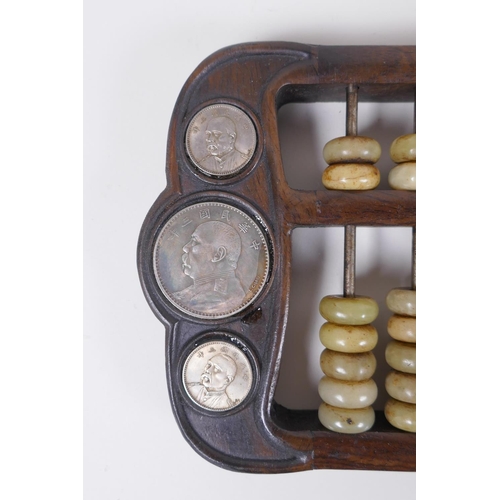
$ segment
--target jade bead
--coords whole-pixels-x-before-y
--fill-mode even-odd
[[[390,424],[399,429],[410,432],[416,432],[416,405],[399,401],[392,398],[390,398],[387,402],[384,409],[384,413]]]
[[[390,157],[395,163],[399,163],[411,161],[416,161],[416,134],[409,134],[398,137],[392,143],[390,147]]]
[[[416,343],[416,318],[412,317],[404,316],[395,314],[389,318],[387,329],[389,334],[393,339],[405,342]]]
[[[385,382],[385,387],[389,395],[396,400],[408,403],[416,404],[416,375],[414,374],[403,373],[398,371],[391,371],[387,376]]]
[[[378,339],[378,333],[374,326],[370,325],[338,325],[327,322],[322,325],[320,329],[319,335],[321,343],[328,349],[338,352],[347,353],[362,353],[371,351],[377,345]]]
[[[370,190],[376,188],[380,182],[380,173],[376,165],[370,164],[340,163],[328,166],[323,172],[322,179],[323,184],[327,189],[336,190]]]
[[[329,405],[326,403],[321,403],[318,412],[318,417],[323,426],[332,431],[347,434],[355,434],[367,431],[372,427],[375,421],[375,412],[371,406],[359,409],[344,409]]]
[[[346,136],[336,138],[328,142],[324,147],[323,152],[323,156],[327,164],[343,163],[347,162],[360,163],[375,163],[380,159],[381,153],[381,146],[376,140],[368,137],[360,136]]]
[[[416,291],[411,289],[399,288],[391,290],[386,297],[386,306],[393,312],[400,315],[415,317],[416,315]]]
[[[372,352],[358,353],[354,354],[338,352],[328,349],[324,349],[320,357],[320,366],[323,373],[329,377],[341,380],[361,381],[371,378],[375,371],[376,367],[376,358]]]
[[[397,165],[389,171],[388,182],[391,188],[397,190],[401,190],[416,191],[416,162],[405,162]]]
[[[417,345],[398,341],[392,339],[387,345],[385,353],[385,357],[388,364],[390,366],[394,369],[405,373],[416,374],[416,346]]]
[[[344,325],[365,325],[371,323],[378,315],[379,309],[376,301],[368,297],[359,296],[357,297],[348,297],[329,295],[324,297],[320,302],[319,309],[320,314],[328,321],[334,323]]]
[[[371,379],[363,381],[348,381],[338,380],[325,376],[319,381],[318,388],[318,392],[322,400],[330,405],[342,408],[363,408],[372,405],[376,399],[378,392],[376,383]]]

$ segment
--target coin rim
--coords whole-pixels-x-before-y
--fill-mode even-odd
[[[231,337],[237,340],[239,344],[243,345],[248,352],[244,352],[244,350],[233,342],[224,338],[225,337],[219,338],[216,336],[221,334],[213,331],[215,338],[208,340],[199,340],[184,351],[190,354],[185,355],[185,359],[182,365],[181,378],[184,391],[191,402],[195,405],[197,409],[202,409],[211,413],[224,413],[242,409],[241,407],[249,401],[249,397],[253,391],[258,376],[256,364],[251,351],[245,343],[233,336]],[[236,348],[246,359],[251,371],[251,379],[247,393],[239,403],[229,408],[221,409],[212,408],[205,406],[194,399],[186,386],[186,380],[185,375],[188,363],[196,351],[201,348],[214,343],[221,343],[226,344],[233,348]]]
[[[272,248],[272,243],[269,237],[269,233],[262,217],[257,214],[258,221],[242,209],[234,205],[216,200],[190,203],[175,211],[170,216],[166,217],[159,230],[154,242],[152,257],[152,265],[156,283],[161,292],[161,296],[166,298],[169,302],[180,311],[192,318],[208,320],[219,320],[232,317],[244,310],[256,301],[261,295],[267,283],[269,282],[272,270],[271,262]],[[178,217],[185,211],[196,206],[214,205],[215,204],[227,206],[245,215],[257,228],[261,234],[261,238],[266,245],[266,266],[265,275],[262,280],[257,291],[250,300],[238,307],[227,313],[221,314],[209,314],[193,311],[179,304],[170,297],[161,280],[157,268],[157,250],[161,239],[169,222]]]
[[[184,137],[184,143],[188,157],[192,165],[203,174],[214,179],[224,179],[234,177],[242,173],[248,166],[254,158],[258,148],[258,139],[257,128],[253,120],[248,112],[239,106],[232,103],[218,102],[219,103],[210,104],[205,106],[195,113],[188,123]],[[251,124],[254,138],[254,146],[251,154],[248,160],[237,169],[226,174],[219,174],[208,171],[199,165],[192,152],[189,144],[188,137],[193,124],[199,115],[210,108],[215,108],[218,107],[229,107],[234,108],[248,118]]]

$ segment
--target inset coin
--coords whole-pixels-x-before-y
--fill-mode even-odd
[[[252,158],[256,147],[256,134],[254,125],[248,115],[236,106],[225,104],[210,105],[203,109],[194,116],[189,125],[186,136],[186,149],[191,160],[200,170],[209,175],[223,177],[234,175],[242,170]]]
[[[214,341],[203,344],[192,351],[185,362],[183,369],[183,385],[191,400],[202,408],[215,411],[223,411],[231,409],[241,404],[249,393],[252,386],[253,376],[251,364],[243,351],[231,343],[223,341]]]
[[[270,267],[270,254],[263,230],[250,216],[234,206],[218,202],[206,202],[192,205],[181,210],[168,219],[157,239],[154,250],[154,272],[159,286],[166,298],[180,310],[196,318],[218,319],[228,317],[244,309],[259,295],[267,281]]]

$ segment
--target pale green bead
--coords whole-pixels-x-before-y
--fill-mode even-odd
[[[376,301],[368,297],[359,296],[357,297],[347,297],[331,295],[324,297],[320,302],[319,309],[320,313],[327,321],[338,324],[347,325],[365,325],[371,323],[378,315],[379,309]]]
[[[332,406],[322,402],[318,411],[318,417],[323,426],[332,431],[347,434],[356,434],[364,432],[370,429],[373,425],[375,421],[375,412],[371,406],[359,409],[345,409]]]
[[[386,304],[390,311],[400,315],[415,317],[416,315],[416,291],[411,289],[401,288],[397,288],[391,290],[386,297]]]
[[[375,139],[362,136],[346,136],[336,138],[330,141],[324,146],[323,153],[324,158],[327,164],[342,163],[350,162],[357,163],[375,163],[380,159],[381,153],[381,149],[380,145]]]
[[[339,163],[328,166],[324,171],[322,177],[322,183],[327,189],[336,190],[370,190],[376,188],[380,182],[380,173],[378,169],[375,165],[371,164]]]
[[[362,353],[370,351],[377,345],[378,339],[378,334],[376,329],[371,325],[338,325],[328,322],[321,326],[319,335],[321,343],[328,349],[339,352],[346,353]]]
[[[391,188],[397,190],[401,190],[416,191],[416,162],[407,162],[405,163],[401,163],[392,168],[389,174],[388,178],[388,182]]]
[[[385,353],[385,357],[388,364],[394,369],[405,373],[416,374],[416,345],[395,340],[391,340],[387,345]]]
[[[387,375],[385,382],[385,387],[389,395],[398,401],[402,401],[408,403],[416,404],[416,375],[412,374],[404,373],[394,370]]]
[[[411,161],[416,161],[416,134],[408,134],[399,137],[394,140],[391,145],[390,150],[390,154],[391,158],[395,163],[399,163]]]
[[[414,317],[404,316],[395,314],[389,318],[387,329],[388,333],[393,339],[405,342],[416,343],[416,318]]]
[[[371,405],[376,400],[378,392],[376,384],[372,379],[356,382],[339,380],[324,376],[320,381],[318,385],[318,392],[322,400],[330,405],[342,408],[363,408]]]
[[[416,432],[416,405],[399,401],[392,398],[390,398],[387,402],[384,409],[384,413],[390,424],[399,429],[410,432]]]
[[[376,370],[376,358],[372,352],[356,353],[357,354],[337,352],[329,349],[324,349],[320,357],[320,367],[324,374],[332,378],[341,380],[360,381],[370,379]]]

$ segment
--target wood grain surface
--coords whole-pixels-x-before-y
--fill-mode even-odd
[[[292,102],[321,102],[344,101],[346,85],[353,83],[359,86],[359,102],[412,102],[415,98],[415,46],[315,46],[291,43],[271,42],[237,45],[220,50],[201,63],[188,79],[179,96],[172,116],[168,137],[166,167],[166,187],[152,206],[141,229],[138,246],[138,268],[142,286],[150,307],[166,328],[166,371],[171,404],[181,431],[192,447],[208,460],[221,467],[240,472],[277,473],[316,469],[357,469],[415,471],[416,435],[399,431],[388,424],[382,412],[377,412],[376,425],[368,432],[356,435],[337,434],[322,427],[315,411],[292,411],[277,405],[274,400],[288,314],[291,262],[291,231],[300,226],[320,227],[353,225],[374,226],[415,226],[416,192],[376,190],[364,192],[306,191],[291,189],[286,180],[281,158],[276,115],[280,106]],[[221,320],[204,320],[192,318],[178,310],[162,295],[153,273],[153,249],[156,236],[170,216],[187,205],[205,201],[222,201],[242,209],[262,225],[272,249],[272,267],[268,282],[257,300],[242,312]],[[251,394],[243,404],[230,411],[213,413],[195,405],[184,392],[181,371],[184,360],[200,341],[223,339],[245,346],[254,361],[255,379]],[[235,177],[218,179],[206,176],[193,165],[186,152],[185,133],[191,119],[201,108],[216,103],[233,104],[245,111],[253,121],[257,132],[257,147],[251,162]]]

